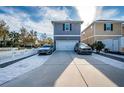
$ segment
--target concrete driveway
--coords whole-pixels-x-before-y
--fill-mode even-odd
[[[2,86],[13,87],[55,87],[61,86],[59,87],[89,87],[91,86],[98,87],[119,86],[124,86],[124,70],[122,69],[116,68],[110,65],[106,64],[101,61],[98,60],[93,57],[95,55],[78,55],[73,52],[58,52],[56,51],[42,66],[22,75],[19,77],[2,85]]]

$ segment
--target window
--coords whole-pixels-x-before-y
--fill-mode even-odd
[[[113,31],[113,24],[109,23],[105,23],[107,24],[104,24],[104,31]]]
[[[71,24],[70,23],[66,23],[64,24],[63,25],[63,30],[66,31],[71,31]]]

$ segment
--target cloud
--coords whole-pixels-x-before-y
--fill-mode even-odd
[[[71,20],[68,14],[68,12],[67,8],[63,8],[62,10],[58,9],[54,9],[49,7],[41,7],[43,12],[43,8],[44,10],[46,12],[41,15],[45,18],[43,19],[52,20],[65,20],[70,19]]]
[[[18,31],[23,25],[24,27],[23,21],[24,20],[19,17],[21,15],[18,16],[19,15],[15,15],[11,16],[13,15],[0,14],[0,20],[4,20],[7,24],[8,25],[9,25],[11,31]],[[21,16],[22,16],[22,14],[24,18],[25,14],[24,15],[22,13]],[[26,19],[27,19],[27,18],[26,17]],[[25,21],[26,21],[26,20],[25,19]]]
[[[119,14],[119,10],[114,8],[112,9],[106,9],[106,10],[102,8],[104,7],[98,7],[97,10],[96,14],[96,18],[97,20],[100,19],[107,19],[105,20],[110,19],[115,19],[115,17]]]
[[[22,9],[19,10],[19,9],[7,7],[8,8],[4,7],[0,7],[0,9],[6,12],[7,13],[1,13],[0,15],[0,19],[1,19],[5,20],[10,27],[10,30],[13,31],[13,30],[15,31],[19,31],[19,29],[23,26],[27,28],[29,30],[33,29],[34,30],[38,32],[39,33],[45,33],[51,35],[53,34],[53,27],[51,23],[51,20],[80,20],[84,21],[83,25],[82,26],[82,30],[86,27],[93,21],[95,20],[96,8],[95,6],[80,6],[72,7],[74,6],[65,7],[67,6],[59,7],[47,7],[43,6],[45,7],[36,7],[38,8],[38,12],[37,12],[35,16],[35,14],[31,15],[33,13],[29,13],[22,11]],[[33,16],[43,17],[40,19],[38,18],[36,19],[40,21],[36,21],[32,20]]]
[[[39,7],[39,13],[37,15],[42,17],[42,20],[39,19],[38,23],[37,21],[33,21],[30,16],[31,16],[31,15],[22,11],[17,11],[17,9],[15,13],[15,11],[16,7],[15,9],[13,8],[9,8],[9,9],[5,7],[0,7],[1,10],[5,12],[6,12],[8,13],[4,13],[0,14],[0,20],[5,20],[10,27],[10,30],[13,31],[19,31],[19,29],[23,26],[27,28],[29,30],[33,29],[34,30],[38,32],[39,33],[46,33],[50,35],[53,34],[53,27],[51,23],[51,20],[72,20],[68,14],[69,10],[66,8],[61,9],[63,10],[58,9],[54,9],[49,7]]]
[[[88,26],[89,24],[95,20],[96,8],[95,6],[76,6],[77,9],[80,17],[82,21],[84,21],[83,25],[82,26],[82,30]]]

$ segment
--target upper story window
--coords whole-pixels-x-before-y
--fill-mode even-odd
[[[109,23],[105,23],[104,26],[104,31],[113,31],[113,24]]]
[[[70,23],[67,23],[63,24],[63,31],[71,31],[71,24]]]

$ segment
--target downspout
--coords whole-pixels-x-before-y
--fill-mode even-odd
[[[122,41],[121,43],[121,39],[123,36],[123,24],[121,22],[121,35],[122,35],[120,39],[119,37],[119,52],[121,52],[122,45],[121,47],[121,45]]]
[[[94,21],[93,25],[94,29],[93,30],[93,35],[94,39],[93,40],[93,44],[95,41],[95,33],[96,27],[96,23]]]

